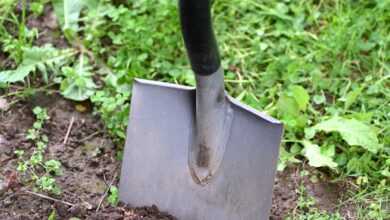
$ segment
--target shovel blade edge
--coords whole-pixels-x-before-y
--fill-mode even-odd
[[[188,149],[193,139],[195,118],[195,88],[144,80],[136,80],[133,86],[132,101],[121,173],[119,195],[121,200],[134,206],[147,206],[156,205],[160,210],[168,212],[181,220],[264,220],[269,218],[273,185],[280,143],[283,130],[282,124],[276,120],[229,98],[234,115],[230,134],[221,166],[211,181],[205,186],[199,185],[193,181],[188,166]]]

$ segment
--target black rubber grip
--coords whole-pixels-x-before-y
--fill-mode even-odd
[[[220,60],[218,48],[213,31],[211,17],[211,0],[179,0],[179,8],[182,33],[190,62],[193,70],[195,74],[204,75],[209,75],[217,71],[220,66]]]

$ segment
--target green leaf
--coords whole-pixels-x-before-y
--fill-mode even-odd
[[[335,156],[335,145],[328,145],[326,146],[322,146],[321,149],[321,154],[322,154],[326,156],[331,157]]]
[[[381,175],[385,177],[390,177],[390,172],[388,166],[387,168],[381,171]]]
[[[348,161],[348,159],[346,153],[338,153],[335,157],[335,159],[336,163],[340,166],[344,166]]]
[[[35,108],[34,106],[33,113],[37,116],[39,115],[42,114],[43,110],[44,111],[42,107],[38,106],[36,106]]]
[[[324,94],[320,94],[322,95],[314,95],[313,98],[314,103],[318,105],[326,102],[326,96],[325,98]]]
[[[29,66],[21,66],[19,67],[15,70],[8,70],[0,72],[0,82],[5,83],[11,83],[19,81],[22,81],[28,74],[34,70],[34,67],[30,65]],[[23,65],[23,63],[21,64]]]
[[[48,218],[48,220],[56,220],[56,211],[57,210],[53,209]]]
[[[7,70],[3,71],[0,71],[0,82],[8,82],[8,78],[9,78],[13,71],[11,70]]]
[[[22,172],[22,173],[26,172],[27,168],[28,170],[28,166],[27,162],[18,162],[17,171]]]
[[[44,4],[41,2],[32,2],[30,6],[30,10],[32,11],[34,15],[38,16],[42,14],[44,8]]]
[[[115,186],[111,186],[109,190],[109,195],[107,199],[109,203],[113,206],[117,206],[117,205],[119,201],[119,196],[118,198],[119,193],[118,188]]]
[[[61,51],[54,48],[50,45],[46,45],[42,47],[30,47],[23,48],[23,60],[21,64],[14,70],[8,70],[0,72],[0,83],[11,83],[21,81],[27,76],[31,73],[37,70],[41,70],[41,71],[44,76],[44,80],[47,82],[47,66],[52,72],[56,72],[56,67],[64,64],[67,60],[74,52],[70,50],[65,50]]]
[[[352,155],[350,159],[348,161],[346,166],[347,170],[347,172],[351,175],[358,175],[358,176],[367,174],[371,172],[375,169],[375,163],[372,159],[372,154],[371,154],[367,152],[360,156],[356,154]]]
[[[361,93],[363,89],[363,87],[359,87],[355,89],[347,94],[345,98],[345,109],[347,109],[356,101],[358,97]]]
[[[278,112],[285,116],[295,116],[299,115],[299,108],[297,104],[294,99],[286,95],[282,94],[279,98],[278,102],[277,103]]]
[[[303,152],[304,150],[304,156],[308,159],[309,163],[310,166],[317,167],[326,167],[333,168],[337,167],[337,163],[334,162],[331,156],[327,153],[322,150],[318,145],[314,144],[309,141],[305,140],[303,143],[304,147]]]
[[[36,183],[41,190],[45,191],[58,195],[62,192],[61,191],[59,187],[57,185],[54,178],[48,175],[44,175],[46,176],[39,177],[39,179],[37,179]]]
[[[34,153],[31,157],[29,161],[31,165],[36,165],[42,162],[43,160],[43,156],[41,152],[34,152]]]
[[[307,139],[311,139],[315,136],[316,130],[314,128],[310,127],[309,128],[305,128],[304,131],[306,140]]]
[[[277,103],[277,108],[282,120],[287,126],[292,127],[304,127],[306,123],[307,119],[305,114],[300,111],[299,108],[298,104],[295,99],[285,94],[282,94],[279,98],[278,102]]]
[[[300,153],[301,149],[298,144],[294,144],[291,148],[289,153],[284,147],[280,147],[280,153],[279,160],[277,165],[277,169],[278,171],[282,171],[287,167],[289,163],[297,163],[301,161],[297,159],[296,160],[295,156]]]
[[[289,87],[289,90],[291,94],[297,103],[301,111],[305,111],[309,102],[310,98],[310,97],[307,91],[301,86],[298,85],[294,85]]]
[[[61,173],[61,163],[59,161],[55,160],[52,159],[52,160],[47,161],[44,163],[46,172],[50,173],[54,173],[56,175],[60,175]]]
[[[65,78],[61,83],[60,90],[61,90],[61,94],[67,98],[77,101],[82,101],[87,99],[95,93],[96,86],[92,79],[92,74],[88,71],[92,68],[88,65],[88,61],[84,61],[83,55],[80,55],[79,63],[75,64],[76,68],[66,67],[62,68],[62,71]]]
[[[23,156],[24,152],[24,150],[15,150],[14,153],[18,156],[16,157],[21,158]]]
[[[55,13],[58,19],[60,24],[63,28],[63,30],[70,30],[74,32],[77,32],[79,28],[78,24],[80,13],[83,7],[83,1],[77,0],[53,0],[53,5]]]
[[[317,131],[334,132],[338,132],[347,143],[352,146],[355,145],[360,146],[373,153],[377,153],[382,147],[378,142],[377,136],[375,130],[371,127],[362,122],[355,119],[347,119],[340,117],[336,116],[328,120],[322,122],[313,127]]]

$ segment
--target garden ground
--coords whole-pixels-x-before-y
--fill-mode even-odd
[[[85,0],[1,0],[0,5],[0,219],[65,219],[73,217],[96,219],[170,219],[169,215],[160,213],[156,207],[144,208],[127,207],[118,202],[117,188],[133,79],[137,77],[194,86],[194,78],[187,60],[179,29],[176,1],[156,0]],[[285,126],[273,196],[271,219],[327,220],[352,219],[377,220],[390,219],[390,95],[390,1],[288,0],[215,0],[213,8],[215,30],[220,47],[226,87],[229,94],[239,100],[282,121]]]

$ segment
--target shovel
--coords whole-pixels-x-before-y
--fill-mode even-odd
[[[130,115],[120,181],[120,200],[135,206],[149,206],[154,205],[182,220],[264,220],[269,218],[273,185],[279,147],[283,130],[282,123],[243,104],[226,95],[224,88],[224,80],[217,45],[212,28],[209,0],[179,0],[181,27],[190,62],[196,77],[196,88],[146,80],[136,79],[133,86]]]

